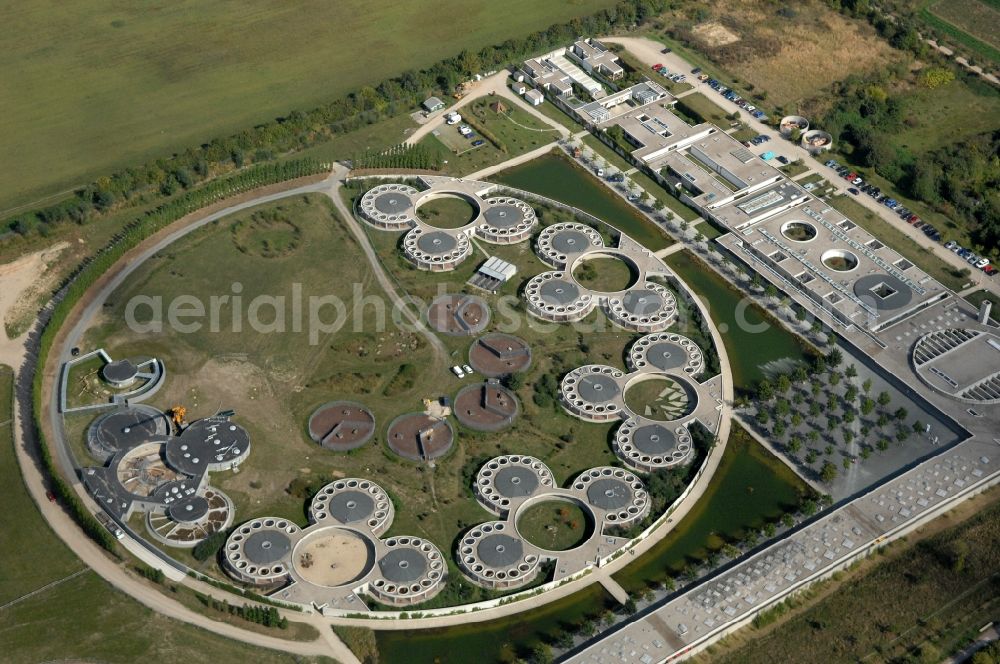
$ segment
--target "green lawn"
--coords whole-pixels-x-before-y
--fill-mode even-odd
[[[728,127],[730,120],[727,119],[727,114],[722,108],[712,101],[701,92],[696,92],[685,96],[677,100],[676,107],[694,118],[699,122],[707,122],[715,124],[722,127]]]
[[[317,107],[344,94],[409,69],[422,68],[468,48],[474,50],[614,5],[610,0],[579,0],[541,3],[530,0],[510,0],[499,14],[494,4],[480,0],[444,0],[433,4],[392,2],[388,0],[306,0],[295,5],[257,0],[166,4],[158,6],[45,0],[8,7],[0,31],[0,68],[5,74],[0,100],[5,126],[0,144],[0,163],[16,168],[16,177],[6,177],[0,187],[0,210],[85,183],[116,168],[184,149],[296,110]],[[442,17],[461,17],[461,28]]]
[[[470,203],[462,198],[449,196],[431,200],[421,205],[417,212],[418,217],[428,224],[438,228],[458,228],[469,224],[475,217],[476,211]]]
[[[916,155],[961,141],[966,138],[986,132],[994,131],[997,127],[997,119],[1000,115],[1000,92],[983,83],[971,85],[959,79],[935,89],[916,87],[899,96],[902,107],[902,114],[906,121],[905,126],[899,131],[891,133],[888,137],[895,146],[907,149]]]
[[[3,661],[12,663],[60,660],[81,660],[129,663],[142,660],[241,662],[249,660],[268,662],[290,662],[303,660],[226,639],[189,625],[171,620],[155,613],[114,589],[91,571],[67,578],[87,568],[51,531],[24,487],[15,456],[10,422],[12,373],[8,367],[0,365],[0,482],[5,487],[4,498],[5,508],[0,514],[0,566],[0,605],[56,582],[63,581],[1,611],[0,642],[4,644]]]
[[[583,510],[575,503],[554,500],[537,503],[528,507],[518,518],[517,525],[518,532],[531,543],[550,551],[561,551],[574,548],[580,544],[593,532],[593,528]]]
[[[636,280],[636,276],[628,263],[612,256],[584,261],[578,265],[574,271],[574,276],[585,286],[595,291],[609,293],[621,291],[629,287]]]

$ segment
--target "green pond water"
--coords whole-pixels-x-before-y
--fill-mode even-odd
[[[409,664],[436,663],[445,664],[475,662],[482,664],[528,658],[534,645],[578,624],[587,617],[593,618],[601,614],[605,608],[613,608],[617,603],[596,583],[590,587],[540,608],[503,619],[482,623],[473,623],[441,629],[412,631],[384,631],[376,632],[381,663],[390,664],[404,663]]]
[[[798,504],[800,495],[808,490],[804,483],[776,458],[743,434],[732,437],[708,490],[700,502],[659,545],[632,562],[614,577],[628,592],[642,591],[651,581],[674,575],[688,562],[704,557],[711,550],[718,550],[727,540],[739,538],[747,527],[760,528],[766,521],[776,519]],[[562,631],[572,631],[584,618],[598,616],[605,607],[613,608],[616,603],[596,584],[566,598],[532,611],[499,620],[441,629],[399,632],[376,632],[382,662],[443,663],[476,661],[482,664],[511,660],[512,656],[526,657],[537,642],[548,640]]]
[[[810,490],[789,468],[740,430],[734,428],[721,462],[706,492],[696,505],[661,542],[616,574],[614,578],[630,593],[642,590],[651,581],[675,575],[688,564],[704,559],[710,551],[718,551],[726,542],[739,539],[747,528],[761,528],[766,521],[776,520],[785,512],[796,508],[801,496]]]
[[[503,171],[489,179],[509,186],[529,191],[561,201],[585,211],[611,224],[648,248],[655,251],[673,244],[672,240],[653,224],[635,211],[617,195],[612,193],[593,176],[567,158],[556,154],[547,154],[521,165]]]
[[[667,256],[665,261],[691,289],[703,299],[723,339],[732,369],[734,384],[737,390],[749,390],[766,375],[766,366],[781,366],[790,362],[807,359],[806,349],[798,337],[768,319],[758,307],[738,292],[722,277],[700,262],[692,260],[688,252],[682,251]]]

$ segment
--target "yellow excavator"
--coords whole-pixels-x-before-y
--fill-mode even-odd
[[[186,408],[181,405],[176,405],[170,409],[170,413],[171,421],[179,432],[183,427],[185,422],[186,412]]]

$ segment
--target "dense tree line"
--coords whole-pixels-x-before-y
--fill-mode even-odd
[[[205,605],[217,611],[240,617],[245,620],[268,627],[283,629],[288,628],[288,620],[280,615],[275,607],[256,606],[247,604],[241,606],[229,604],[227,600],[219,600],[200,593],[196,593],[197,598]]]
[[[666,9],[670,0],[623,0],[615,6],[604,10],[475,51],[466,51],[421,70],[412,69],[374,85],[364,87],[321,107],[306,111],[297,110],[271,121],[146,164],[121,169],[75,192],[72,197],[41,209],[20,214],[6,221],[3,226],[20,233],[47,232],[52,225],[65,222],[81,223],[117,207],[189,190],[202,182],[254,162],[266,162],[278,155],[300,150],[400,113],[410,111],[430,94],[447,95],[461,82],[480,72],[499,68],[574,40],[580,35],[605,33],[643,23]]]
[[[932,151],[916,154],[893,143],[891,137],[912,122],[899,98],[890,93],[894,82],[884,74],[874,77],[850,77],[836,86],[837,101],[819,122],[838,139],[853,146],[852,160],[859,166],[871,168],[890,181],[903,193],[926,204],[969,229],[970,235],[976,244],[988,248],[1000,245],[1000,131],[984,133]],[[917,85],[930,88],[948,85],[953,77],[953,71],[931,66],[917,78]],[[996,95],[1000,93],[975,79],[967,77],[965,83],[983,95]],[[953,122],[963,122],[958,116]]]

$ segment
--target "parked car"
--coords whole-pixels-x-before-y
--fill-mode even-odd
[[[788,158],[783,155],[779,155],[777,158],[778,161],[783,164],[786,165],[790,163],[788,159]]]
[[[691,70],[691,74],[696,75],[703,73],[700,67],[695,67],[695,68]]]
[[[856,177],[850,182],[856,186],[858,186],[862,185],[864,181],[861,177]]]
[[[484,145],[485,141],[482,139],[477,139],[472,142],[472,146],[477,147]]]
[[[53,491],[49,490],[47,491],[46,492],[46,497],[49,501],[53,503],[57,502],[57,500],[56,496]]]
[[[698,75],[698,80],[702,82],[706,81],[709,78],[707,74],[702,73]]]
[[[854,195],[858,195],[860,193],[858,189],[852,187],[847,190],[850,194]]]
[[[879,188],[875,187],[873,189],[868,192],[869,196],[876,199],[881,198],[882,194]]]
[[[450,369],[453,374],[460,379],[465,377],[465,374],[461,367],[456,365]]]
[[[948,242],[943,246],[947,249],[951,250],[955,247],[958,246],[956,242],[952,240]]]
[[[989,276],[995,276],[999,271],[991,265],[988,265],[982,269]]]
[[[474,372],[470,365],[466,364],[462,365],[462,370],[468,375],[472,375]]]
[[[660,52],[663,54],[667,54],[672,52],[672,49],[668,47],[666,48],[665,48]]]
[[[657,63],[652,66],[653,71],[660,71],[664,66],[661,64]]]

